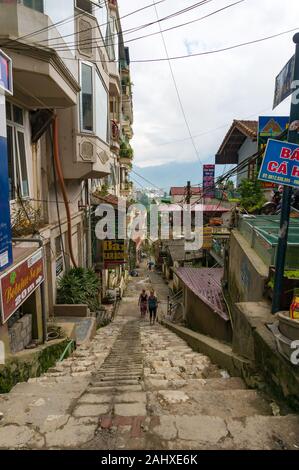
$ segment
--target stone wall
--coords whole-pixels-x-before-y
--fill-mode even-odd
[[[25,349],[32,341],[32,315],[27,314],[14,323],[14,325],[9,329],[8,334],[9,332],[10,347],[11,353],[15,354]]]
[[[236,302],[258,302],[263,300],[264,291],[269,269],[250,246],[243,236],[235,229],[230,236],[229,262],[228,273],[225,274],[225,278],[228,279],[228,288],[229,294],[232,304]]]

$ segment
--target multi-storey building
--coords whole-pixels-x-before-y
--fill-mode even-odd
[[[129,198],[131,193],[129,177],[133,154],[129,141],[132,137],[133,112],[128,50],[124,46],[117,0],[62,0],[0,0],[0,47],[11,57],[13,64],[14,92],[6,101],[6,115],[11,216],[14,238],[14,263],[7,272],[11,272],[23,260],[33,256],[39,247],[28,240],[34,237],[42,240],[44,259],[44,289],[37,288],[21,307],[9,317],[9,321],[0,321],[0,338],[4,338],[9,351],[9,329],[19,311],[33,313],[33,334],[37,339],[42,337],[42,310],[45,324],[45,315],[51,315],[55,303],[57,280],[66,270],[75,265],[88,267],[92,265],[91,224],[91,194],[110,194],[116,197]]]

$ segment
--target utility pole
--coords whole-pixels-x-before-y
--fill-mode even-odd
[[[277,313],[280,309],[281,303],[281,299],[283,288],[283,281],[288,237],[291,202],[293,188],[285,185],[283,193],[281,213],[280,228],[277,252],[275,272],[275,277],[273,294],[272,309],[273,314]],[[295,100],[293,94],[292,99],[290,115],[290,125],[288,135],[288,142],[290,143],[299,144],[299,135],[296,126],[291,126],[292,123],[299,120],[299,101],[297,104],[298,99]],[[295,61],[295,67],[293,81],[299,81],[299,32],[293,38],[294,43],[296,44]]]
[[[186,195],[186,203],[189,204],[191,203],[192,192],[191,189],[191,182],[189,181],[187,182]]]

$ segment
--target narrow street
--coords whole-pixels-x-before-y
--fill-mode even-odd
[[[72,356],[49,371],[44,376],[16,386],[9,394],[0,396],[0,412],[4,415],[0,421],[0,445],[2,449],[94,449],[101,450],[148,449],[298,449],[299,419],[294,415],[274,416],[269,402],[254,390],[248,390],[240,378],[230,378],[210,362],[209,358],[191,350],[184,341],[160,325],[150,326],[148,321],[140,321],[137,303],[139,293],[143,287],[150,289],[148,273],[142,272],[140,277],[131,280],[117,316],[112,324],[99,330],[89,347],[80,347]]]

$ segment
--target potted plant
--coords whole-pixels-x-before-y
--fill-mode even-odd
[[[93,270],[82,268],[73,268],[66,272],[62,278],[58,280],[57,301],[58,306],[63,306],[62,310],[69,306],[72,308],[70,310],[75,312],[74,306],[76,305],[81,307],[81,312],[84,305],[91,312],[96,312],[100,306],[99,295],[100,297],[100,281],[96,274]]]

